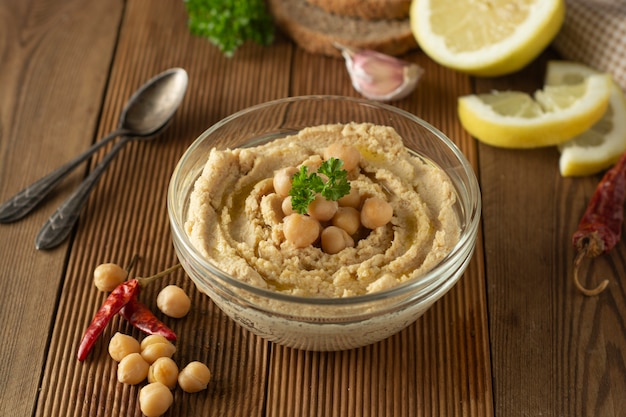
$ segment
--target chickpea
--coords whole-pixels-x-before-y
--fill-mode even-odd
[[[140,390],[139,397],[139,401],[141,412],[147,417],[157,417],[163,415],[173,403],[173,395],[169,388],[160,382],[154,382],[145,386]]]
[[[132,385],[138,384],[145,380],[148,374],[149,369],[149,365],[139,353],[131,353],[123,358],[118,364],[117,373],[117,377],[119,382]]]
[[[174,389],[176,385],[179,373],[177,364],[170,357],[162,357],[155,360],[150,366],[147,377],[149,383],[160,382],[167,386],[170,389]]]
[[[358,190],[353,187],[351,187],[350,193],[342,197],[338,201],[338,205],[341,207],[352,207],[356,209],[359,209],[361,202],[361,197]]]
[[[360,214],[358,210],[352,207],[339,207],[336,213],[332,219],[332,224],[343,229],[350,235],[354,235],[358,230],[361,224],[360,219]]]
[[[163,336],[158,334],[153,334],[155,335],[149,335],[147,336],[141,341],[140,346],[141,350],[142,350],[146,349],[149,345],[157,343],[170,343],[168,339]]]
[[[273,180],[273,184],[274,190],[279,196],[284,197],[288,196],[292,185],[292,176],[299,170],[294,167],[287,167],[277,171],[274,175]]]
[[[337,201],[330,201],[325,199],[321,194],[317,194],[314,200],[309,204],[308,208],[308,212],[309,216],[319,221],[327,221],[331,219],[337,211],[338,205]]]
[[[157,296],[156,304],[160,311],[170,317],[177,318],[182,318],[189,312],[191,305],[191,301],[190,299],[183,289],[175,285],[168,285],[161,290]]]
[[[329,226],[324,229],[321,234],[321,247],[324,252],[330,254],[335,254],[348,247],[354,246],[354,241],[351,236],[348,235],[346,231],[341,228],[334,226]]]
[[[301,166],[306,166],[307,168],[307,172],[310,174],[317,171],[320,167],[323,161],[321,156],[319,155],[312,155],[306,160],[302,162],[298,168],[298,171]]]
[[[211,373],[208,367],[201,362],[195,361],[190,363],[181,370],[178,376],[178,383],[182,390],[189,393],[199,392],[207,388],[207,386],[211,378]]]
[[[128,275],[127,271],[118,265],[113,263],[106,263],[97,266],[94,271],[94,283],[98,290],[104,292],[110,292],[123,282],[125,281]]]
[[[165,357],[170,357],[176,352],[176,348],[171,342],[167,341],[166,343],[162,342],[153,343],[149,345],[142,349],[141,354],[145,361],[151,364],[155,362],[158,358]]]
[[[383,226],[389,222],[393,215],[393,208],[388,202],[379,197],[371,197],[364,201],[361,211],[361,223],[366,227],[370,229],[374,229],[378,227]]]
[[[139,341],[133,337],[129,335],[124,334],[117,332],[111,339],[108,347],[108,351],[112,359],[116,361],[116,362],[120,362],[123,358],[132,353],[140,353],[141,349]]]
[[[288,197],[285,197],[282,203],[281,208],[284,215],[285,216],[287,216],[294,213],[293,207],[292,204],[292,197],[290,196],[286,196]]]
[[[320,225],[318,221],[308,216],[297,213],[294,213],[284,218],[284,227],[283,231],[286,239],[296,247],[301,248],[311,245],[318,239],[320,231]]]
[[[356,168],[360,161],[361,156],[359,150],[355,147],[351,145],[343,143],[333,143],[326,148],[324,152],[324,159],[328,160],[332,157],[339,159],[343,161],[343,167],[346,171],[350,171]]]

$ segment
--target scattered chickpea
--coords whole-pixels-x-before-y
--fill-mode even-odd
[[[156,382],[160,382],[167,386],[170,389],[174,389],[177,382],[179,372],[177,364],[170,357],[162,357],[155,360],[152,366],[151,364],[148,373],[148,383]]]
[[[122,383],[134,385],[139,383],[146,379],[149,369],[149,365],[139,353],[132,353],[122,358],[118,365],[117,372],[118,381]]]
[[[141,341],[140,346],[141,350],[143,350],[147,347],[152,344],[159,343],[170,343],[168,339],[161,335],[155,334],[153,335],[149,335],[147,336]]]
[[[158,295],[156,300],[157,306],[163,313],[170,317],[177,318],[182,318],[189,312],[191,305],[191,301],[183,289],[175,285],[168,285],[161,290]]]
[[[181,370],[178,376],[178,384],[185,392],[192,393],[201,391],[206,389],[211,377],[211,373],[208,367],[203,363],[198,361],[190,362],[190,363]]]
[[[146,385],[140,390],[139,397],[139,401],[141,412],[147,417],[157,417],[163,415],[173,403],[173,394],[167,386],[159,382],[153,382]]]
[[[120,362],[123,358],[132,353],[140,353],[141,349],[139,341],[132,336],[117,332],[111,339],[108,347],[108,351],[113,360]]]
[[[173,344],[162,335],[149,335],[142,340],[140,345],[142,358],[143,357],[150,365],[159,358],[162,357],[171,357],[176,351],[175,345]]]
[[[364,201],[361,211],[361,223],[366,227],[370,229],[374,229],[378,227],[383,226],[389,222],[393,215],[393,208],[388,202],[379,197],[371,197]]]
[[[312,244],[318,239],[320,231],[320,226],[319,222],[311,217],[297,213],[294,213],[284,218],[284,226],[283,231],[286,239],[298,248],[306,247]]]
[[[150,364],[154,363],[158,358],[165,357],[171,357],[176,352],[176,348],[171,342],[167,341],[166,343],[163,342],[153,343],[147,346],[141,351],[141,355],[144,359],[144,360]]]
[[[104,263],[96,267],[94,271],[94,283],[98,290],[104,292],[110,292],[123,282],[125,281],[128,275],[127,271],[118,265],[113,263]]]

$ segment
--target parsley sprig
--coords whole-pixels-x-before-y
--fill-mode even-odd
[[[193,34],[208,38],[215,45],[227,56],[231,57],[237,48],[247,40],[251,40],[262,45],[268,45],[272,43],[274,38],[274,26],[273,19],[263,0],[184,0],[188,15],[188,27]]]
[[[292,180],[292,187],[289,194],[291,196],[292,208],[297,212],[301,214],[306,214],[309,205],[315,198],[316,194],[321,194],[326,200],[335,201],[349,193],[351,188],[347,176],[347,171],[343,169],[343,161],[335,158],[330,158],[322,163],[317,171],[309,174],[307,166],[301,166],[300,170],[293,175]],[[318,174],[324,175],[327,179],[326,181]]]

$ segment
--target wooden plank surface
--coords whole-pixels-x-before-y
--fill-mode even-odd
[[[180,336],[174,358],[180,365],[192,360],[204,360],[214,372],[208,391],[185,395],[179,388],[168,415],[301,416],[621,416],[626,408],[626,299],[624,291],[626,248],[621,242],[613,253],[587,266],[586,281],[608,276],[612,286],[599,297],[590,299],[577,295],[571,284],[573,252],[569,239],[599,178],[564,179],[559,176],[556,149],[517,151],[497,149],[479,144],[462,129],[456,116],[456,98],[463,94],[510,88],[532,91],[541,87],[545,61],[556,56],[548,52],[519,74],[493,79],[477,79],[440,67],[418,50],[405,57],[426,69],[416,93],[394,104],[428,121],[453,139],[476,168],[483,195],[483,226],[473,260],[459,283],[414,324],[383,342],[344,352],[309,353],[268,343],[233,324],[208,298],[200,294],[181,270],[163,281],[180,285],[192,296],[193,309],[186,319],[167,321]],[[147,276],[175,263],[165,201],[170,175],[182,153],[201,132],[227,115],[254,104],[281,97],[310,94],[335,94],[359,97],[350,84],[343,61],[305,53],[280,34],[272,47],[247,44],[228,59],[206,40],[188,34],[183,0],[149,1],[8,0],[0,4],[0,164],[0,197],[1,201],[77,153],[114,128],[125,101],[138,86],[157,73],[175,65],[187,69],[190,79],[188,94],[168,130],[156,140],[131,142],[118,156],[93,193],[70,242],[51,252],[35,251],[33,238],[51,211],[70,193],[86,170],[79,170],[32,216],[21,222],[0,226],[0,313],[2,345],[0,353],[0,416],[140,416],[137,387],[116,382],[116,366],[106,353],[106,341],[117,331],[141,336],[121,319],[115,318],[86,362],[74,359],[81,335],[104,298],[92,285],[92,269],[101,262],[128,263],[135,253],[141,256],[136,273]],[[141,299],[155,311],[156,286],[142,292]],[[89,168],[102,158],[109,147],[98,152]]]
[[[44,0],[36,2],[6,1],[0,5],[0,200],[4,200],[25,186],[80,152],[92,142],[97,123],[123,9],[122,1],[113,1]],[[34,247],[34,237],[54,207],[62,201],[63,190],[75,186],[85,170],[84,166],[59,186],[59,192],[52,195],[28,221],[3,226],[0,230],[0,273],[2,288],[0,295],[0,336],[3,341],[0,356],[0,416],[29,416],[34,413],[52,323],[58,301],[59,288],[64,279],[67,244],[51,253],[38,253]],[[96,26],[94,16],[98,17]]]

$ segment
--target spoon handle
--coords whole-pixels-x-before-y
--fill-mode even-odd
[[[16,221],[22,218],[31,212],[54,188],[57,184],[80,164],[115,137],[128,133],[127,130],[117,129],[97,142],[88,149],[70,161],[20,191],[1,205],[0,206],[0,223],[8,223]]]
[[[57,246],[68,237],[79,217],[81,211],[88,199],[90,193],[110,163],[125,144],[133,139],[129,136],[124,136],[121,140],[114,145],[101,161],[79,186],[51,216],[43,226],[36,237],[35,243],[36,249],[51,249]]]

